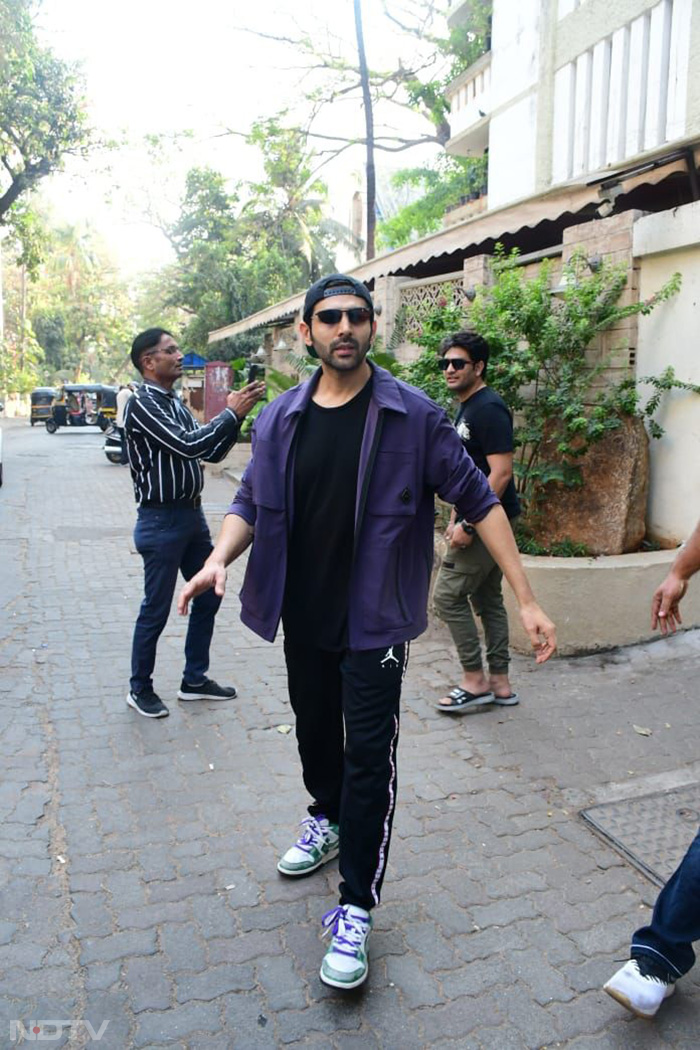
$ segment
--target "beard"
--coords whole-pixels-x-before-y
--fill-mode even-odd
[[[357,339],[353,337],[346,337],[333,340],[328,346],[320,345],[314,340],[313,344],[319,358],[322,362],[332,369],[340,372],[351,371],[362,365],[371,347],[371,335],[364,339]],[[347,352],[347,356],[339,357],[337,351],[341,348]]]

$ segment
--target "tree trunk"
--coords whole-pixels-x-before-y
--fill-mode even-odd
[[[364,42],[362,21],[361,0],[354,0],[355,24],[363,99],[365,114],[366,136],[366,201],[367,235],[366,256],[368,260],[374,258],[375,253],[376,187],[374,156],[374,137],[373,112]]]
[[[19,338],[19,367],[23,371],[25,360],[25,346],[27,311],[27,304],[26,267],[22,265],[20,271],[20,315]]]

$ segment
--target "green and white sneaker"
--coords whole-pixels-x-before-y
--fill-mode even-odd
[[[308,816],[301,822],[304,832],[294,845],[283,856],[278,863],[277,868],[279,872],[287,876],[301,876],[311,873],[339,854],[339,829],[337,824],[329,822],[322,813],[317,816]]]
[[[323,916],[324,937],[332,931],[332,941],[324,957],[320,971],[320,977],[323,984],[342,989],[354,989],[366,980],[369,970],[367,944],[372,924],[371,915],[365,910],[355,905],[340,905]]]

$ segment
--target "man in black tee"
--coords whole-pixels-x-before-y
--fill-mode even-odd
[[[450,629],[463,670],[462,682],[435,705],[441,712],[460,714],[472,707],[487,703],[510,706],[519,702],[509,682],[509,641],[507,616],[503,600],[501,571],[469,522],[460,521],[454,511],[446,532],[447,551],[439,571],[434,592],[435,610]],[[511,414],[502,398],[487,386],[485,378],[489,354],[489,344],[476,333],[465,331],[450,336],[442,343],[440,364],[448,386],[460,401],[455,421],[455,427],[466,449],[478,467],[485,472],[510,521],[520,513],[520,507],[513,480],[513,427]],[[481,617],[485,633],[488,676],[484,673],[480,641],[473,613]]]
[[[296,436],[293,484],[294,518],[291,532],[283,614],[284,633],[286,641],[304,644],[312,637],[318,650],[337,652],[346,648],[348,595],[353,556],[356,488],[347,481],[358,477],[360,453],[372,383],[371,377],[351,400],[337,407],[324,407],[312,400],[300,421]]]
[[[225,592],[226,566],[251,546],[241,597],[242,621],[264,639],[274,641],[281,616],[284,627],[287,676],[305,787],[311,797],[300,838],[278,859],[278,871],[288,877],[305,876],[338,855],[341,878],[339,904],[322,918],[330,942],[321,966],[321,981],[334,987],[351,990],[367,980],[371,910],[379,903],[389,851],[396,798],[400,696],[409,643],[425,629],[434,535],[434,496],[436,492],[470,516],[511,583],[540,663],[556,649],[555,629],[535,601],[524,574],[507,518],[484,477],[467,455],[447,417],[424,395],[366,359],[376,327],[371,296],[365,285],[348,275],[334,274],[315,282],[306,295],[300,332],[310,354],[321,361],[313,378],[275,399],[257,418],[253,435],[253,453],[211,556],[181,593],[177,608],[185,613],[190,599],[212,587],[219,597]]]

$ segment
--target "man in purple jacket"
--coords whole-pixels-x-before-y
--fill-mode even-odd
[[[525,576],[506,515],[482,473],[475,467],[445,413],[420,392],[365,359],[376,329],[372,299],[364,283],[336,273],[315,283],[306,294],[300,331],[310,354],[320,359],[320,370],[308,381],[278,397],[257,418],[253,438],[253,454],[210,558],[180,594],[179,609],[184,613],[191,598],[212,586],[220,596],[225,592],[226,566],[253,543],[241,594],[243,623],[271,642],[282,620],[289,689],[305,785],[312,798],[299,840],[280,859],[277,870],[289,877],[306,875],[340,853],[340,904],[322,919],[332,937],[320,973],[323,983],[346,990],[361,985],[368,975],[367,946],[372,908],[378,903],[387,861],[396,795],[396,763],[401,685],[408,658],[408,643],[426,628],[428,591],[433,559],[434,497],[436,492],[473,525],[510,582],[539,663],[556,650],[555,628],[536,603]]]

